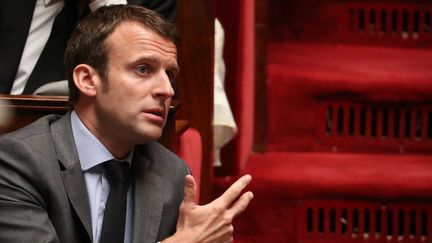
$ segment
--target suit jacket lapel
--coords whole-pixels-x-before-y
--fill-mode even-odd
[[[73,207],[85,229],[90,239],[92,238],[91,216],[88,196],[83,175],[79,161],[73,137],[70,119],[70,112],[59,120],[51,125],[51,129],[57,155],[59,161],[63,166],[64,169],[61,174],[66,192]]]
[[[144,242],[156,242],[163,209],[164,200],[161,193],[162,188],[161,177],[149,169],[149,166],[152,162],[143,154],[136,150],[134,153],[134,157],[132,167],[135,185],[134,186],[134,209],[133,232],[133,243]]]

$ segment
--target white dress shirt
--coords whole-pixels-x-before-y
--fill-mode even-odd
[[[77,115],[74,110],[71,114],[71,118],[72,130],[81,166],[83,172],[89,200],[90,205],[93,236],[93,242],[97,243],[100,241],[105,205],[106,204],[110,188],[109,183],[104,174],[103,163],[114,158],[113,156],[99,140],[86,128]],[[130,184],[127,196],[127,206],[124,241],[126,243],[132,243],[133,215],[133,183]],[[133,151],[127,157],[123,159],[131,163]]]
[[[20,62],[14,82],[11,90],[11,94],[22,94],[28,79],[34,68],[47,42],[56,16],[62,9],[64,5],[64,0],[37,0],[36,3],[29,31]],[[104,5],[117,4],[127,4],[127,0],[96,0],[89,4],[89,8],[93,11]]]

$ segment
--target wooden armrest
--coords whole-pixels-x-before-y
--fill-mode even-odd
[[[46,96],[24,95],[4,95],[0,94],[0,101],[3,101],[0,105],[1,108],[7,108],[17,110],[38,110],[66,112],[69,108],[68,103],[68,96]]]
[[[176,120],[175,123],[175,132],[177,137],[180,137],[190,126],[190,122],[186,120]]]
[[[18,129],[32,122],[45,115],[50,114],[65,114],[70,108],[68,105],[68,96],[45,96],[23,95],[0,95],[0,109],[11,114],[11,120],[10,120],[0,128],[0,133],[4,133],[13,131]]]

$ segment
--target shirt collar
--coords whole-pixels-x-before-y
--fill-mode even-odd
[[[71,116],[71,122],[73,135],[75,142],[82,171],[88,170],[105,162],[109,160],[114,159],[114,157],[104,145],[87,129],[78,116],[75,111],[72,111]],[[132,160],[133,152],[132,150],[123,160],[127,161],[130,165]]]

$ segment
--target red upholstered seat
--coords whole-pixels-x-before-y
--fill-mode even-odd
[[[308,44],[286,42],[269,44],[269,64],[268,68],[269,78],[269,106],[268,149],[272,151],[307,151],[314,150],[318,143],[316,134],[317,116],[316,109],[324,101],[333,101],[354,102],[359,104],[398,105],[406,106],[408,104],[423,105],[432,103],[432,49],[417,49],[335,45],[319,44]]]
[[[268,152],[261,155],[252,155],[244,171],[253,174],[255,181],[254,190],[265,193],[256,197],[260,204],[284,209],[285,231],[279,234],[284,242],[326,243],[333,242],[388,242],[396,239],[402,242],[424,242],[431,239],[430,223],[432,219],[430,203],[432,199],[432,162],[430,157],[432,143],[432,49],[419,49],[299,43],[286,42],[269,44],[269,103]],[[275,193],[278,199],[273,206],[271,199]]]
[[[256,181],[260,181],[261,185],[275,191],[282,190],[284,195],[293,199],[341,199],[346,200],[361,199],[386,201],[403,200],[432,200],[432,163],[429,155],[406,155],[351,153],[279,153],[256,154],[251,157],[246,168],[246,172],[252,173]],[[272,161],[270,166],[262,161]],[[258,171],[265,171],[265,173],[253,173]]]
[[[429,242],[432,238],[431,224],[432,220],[432,161],[430,155],[432,151],[432,56],[431,41],[432,5],[427,1],[353,1],[319,0],[293,1],[269,1],[268,94],[267,153],[251,155],[243,171],[253,175],[254,180],[250,187],[257,195],[237,228],[244,229],[244,242],[301,242],[305,243],[356,242]],[[225,185],[225,181],[219,180],[216,188]]]
[[[432,90],[431,78],[432,74],[432,49],[417,49],[348,45],[313,44],[289,42],[269,44],[269,65],[270,76],[277,75],[284,77],[302,78],[313,82],[313,86],[318,85],[318,91],[323,92],[341,89],[349,89],[371,95],[375,94],[383,88],[387,91],[416,91],[424,94]],[[403,98],[409,98],[404,94]]]
[[[178,154],[180,158],[186,161],[197,184],[197,190],[195,198],[198,203],[200,196],[200,184],[202,161],[202,141],[201,136],[197,130],[192,128],[188,128],[180,137],[179,150]]]

